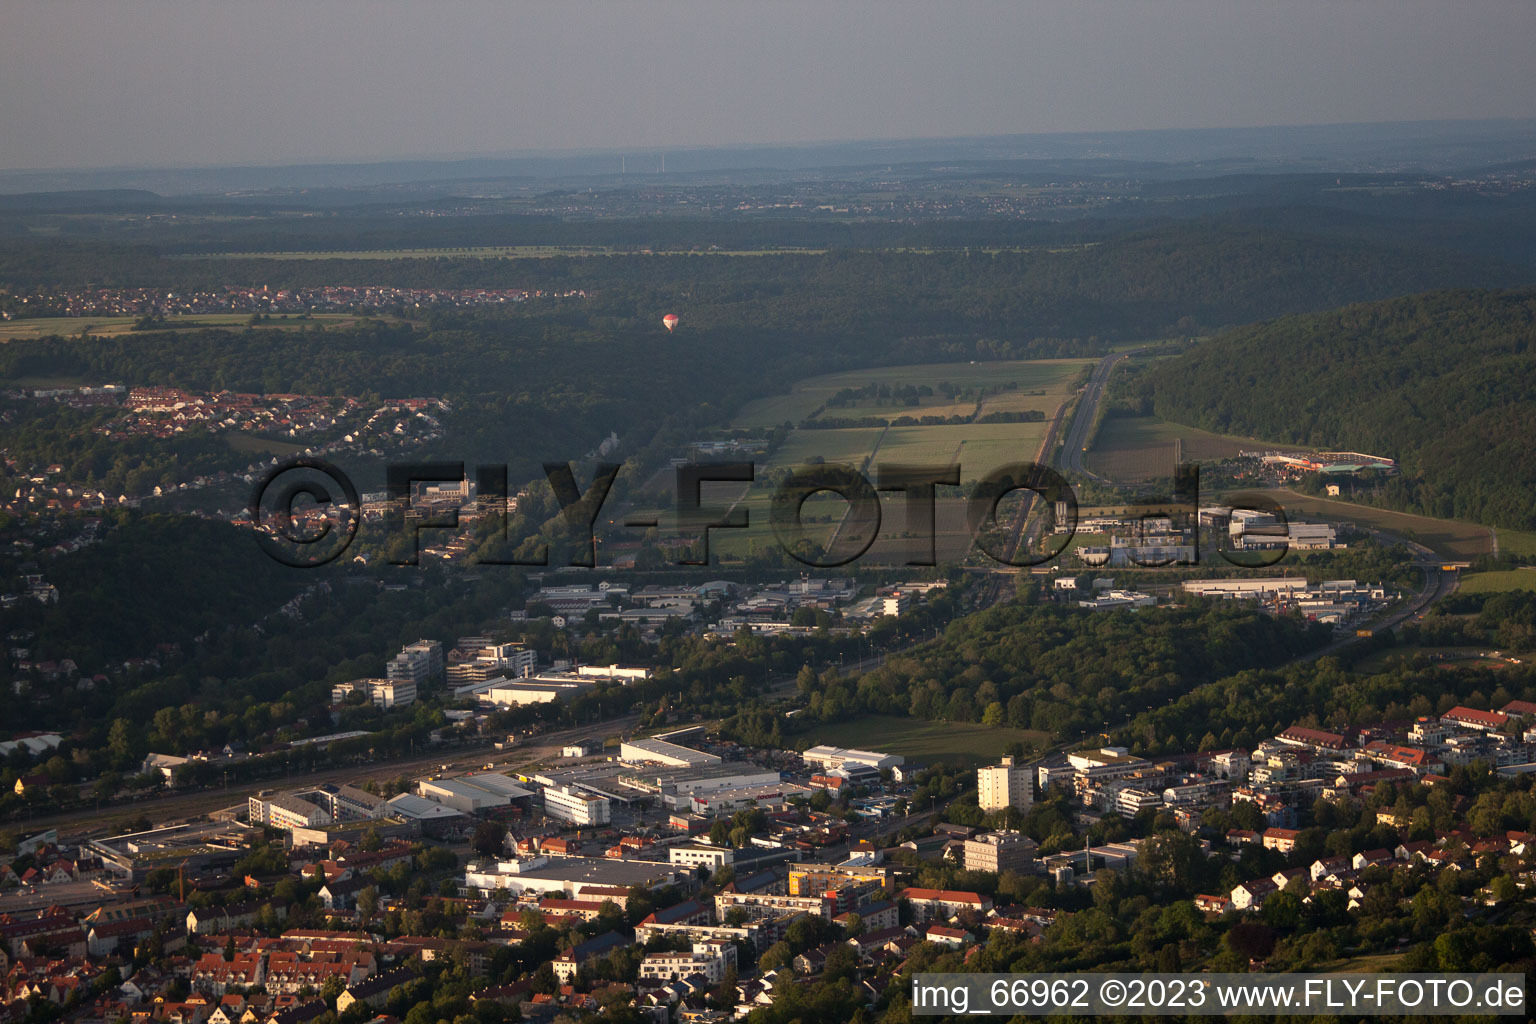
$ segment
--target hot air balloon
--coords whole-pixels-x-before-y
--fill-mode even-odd
[[[668,314],[664,316],[662,321],[669,333],[673,331],[678,324],[679,318],[676,314]]]

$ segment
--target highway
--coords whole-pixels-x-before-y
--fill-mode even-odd
[[[1060,460],[1060,468],[1068,472],[1079,473],[1102,483],[1110,483],[1106,479],[1087,469],[1083,458],[1105,389],[1116,365],[1122,360],[1136,354],[1139,350],[1106,356],[1098,363],[1083,391],[1064,444]]]
[[[1061,428],[1067,406],[1065,402],[1056,410],[1034,459],[1037,464],[1049,464],[1052,460],[1062,470],[1081,473],[1104,484],[1110,482],[1085,468],[1082,456],[1107,385],[1115,367],[1119,362],[1140,350],[1125,353],[1113,353],[1102,358],[1096,365],[1080,394],[1058,459],[1051,459]],[[1022,544],[1027,546],[1033,538],[1025,536],[1025,527],[1036,496],[1033,492],[1023,490],[1020,508],[1011,528],[1006,548],[1007,559],[1012,560]]]

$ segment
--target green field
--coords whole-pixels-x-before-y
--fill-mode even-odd
[[[1009,463],[1032,461],[1044,437],[1047,424],[1043,422],[1026,422],[917,427],[891,427],[880,447],[876,463],[885,462],[940,466],[960,464],[962,483],[979,479],[995,468]],[[801,431],[796,434],[826,433],[826,431]]]
[[[980,410],[982,415],[990,412],[1039,410],[1048,417],[1068,394],[1071,384],[1092,360],[1061,359],[1053,360],[944,363],[875,368],[820,376],[796,382],[789,394],[771,396],[751,402],[738,415],[732,425],[739,429],[759,429],[787,422],[797,423],[807,418],[840,390],[880,383],[894,387],[927,385],[934,388],[944,380],[961,389],[989,389]],[[918,406],[867,403],[829,409],[822,415],[839,418],[875,417],[888,420],[907,415],[969,415],[976,411],[976,398],[951,400],[940,393],[923,399]],[[1001,390],[1008,384],[1018,385],[1012,390]]]
[[[1268,496],[1292,513],[1338,521],[1347,521],[1405,536],[1424,544],[1443,557],[1462,560],[1489,553],[1491,549],[1490,528],[1476,524],[1435,518],[1382,509],[1331,499],[1307,496],[1289,489],[1275,489],[1256,492]]]
[[[1410,663],[1420,657],[1447,662],[1454,662],[1460,668],[1508,668],[1510,663],[1501,659],[1484,657],[1481,648],[1467,647],[1439,647],[1408,645],[1373,652],[1353,664],[1354,671],[1367,674],[1380,672],[1397,663]]]
[[[267,454],[281,456],[299,453],[305,449],[305,445],[279,440],[269,439],[242,433],[233,433],[226,436],[226,442],[231,449],[237,452],[249,454]]]
[[[1113,480],[1133,482],[1172,475],[1176,455],[1185,462],[1213,461],[1235,457],[1243,450],[1295,450],[1295,446],[1280,446],[1253,439],[1217,434],[1150,416],[1140,417],[1105,417],[1095,435],[1086,459],[1088,468]]]
[[[139,317],[129,316],[39,317],[0,322],[0,343],[16,340],[27,340],[55,335],[74,337],[85,331],[96,337],[112,337],[136,333],[131,329]],[[211,327],[240,327],[253,326],[258,329],[272,329],[319,324],[334,326],[354,324],[360,319],[357,315],[346,313],[310,313],[300,320],[299,315],[276,315],[255,325],[250,325],[250,313],[208,313],[168,317],[163,326],[157,326],[154,330],[181,330]]]
[[[1464,574],[1458,589],[1468,593],[1495,593],[1516,590],[1525,590],[1536,591],[1536,568],[1501,571],[1495,571]]]
[[[673,250],[625,249],[603,246],[526,246],[494,246],[368,250],[243,252],[201,254],[184,254],[175,258],[200,259],[362,260],[431,259],[514,259],[603,256],[616,254],[746,256],[789,254],[821,254],[825,250],[805,248],[738,250]]]
[[[1502,528],[1496,529],[1500,554],[1508,554],[1520,556],[1536,556],[1536,533]]]
[[[802,737],[806,745],[825,744],[899,754],[920,764],[941,761],[967,767],[993,763],[1016,741],[1029,746],[1044,746],[1052,738],[1044,732],[1006,727],[990,727],[972,723],[950,723],[881,715],[865,715],[839,722],[818,725]]]

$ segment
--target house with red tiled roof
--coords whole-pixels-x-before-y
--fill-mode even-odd
[[[1382,741],[1374,741],[1365,745],[1364,752],[1372,761],[1394,768],[1408,769],[1420,773],[1437,770],[1443,766],[1439,757],[1429,751],[1419,747],[1394,744]]]
[[[1509,720],[1509,716],[1498,712],[1483,711],[1458,705],[1440,716],[1441,723],[1489,732],[1502,730]]]
[[[938,924],[930,924],[923,935],[926,941],[955,948],[959,948],[975,941],[973,936],[966,930]]]
[[[1300,830],[1272,827],[1265,830],[1262,837],[1262,846],[1266,849],[1272,849],[1283,854],[1294,852]]]
[[[1217,895],[1197,894],[1193,901],[1196,909],[1206,914],[1224,914],[1231,909],[1231,900],[1229,896]]]
[[[1300,726],[1291,726],[1280,733],[1276,738],[1284,743],[1295,746],[1303,746],[1316,749],[1337,750],[1347,749],[1349,745],[1347,738],[1343,735]]]
[[[913,910],[914,921],[920,924],[936,918],[946,920],[966,910],[970,910],[983,915],[992,908],[991,898],[974,892],[920,888],[913,887],[902,890],[897,896],[898,900],[906,899]]]

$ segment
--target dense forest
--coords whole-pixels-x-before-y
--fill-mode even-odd
[[[1356,450],[1397,458],[1402,472],[1376,488],[1383,503],[1429,514],[1522,529],[1536,529],[1536,452],[1529,441],[1536,435],[1536,373],[1532,373],[1533,343],[1536,339],[1536,295],[1529,291],[1447,291],[1351,306],[1321,314],[1289,317],[1234,330],[1205,342],[1183,356],[1151,367],[1134,382],[1135,400],[1164,418],[1213,430],[1324,448]]]

